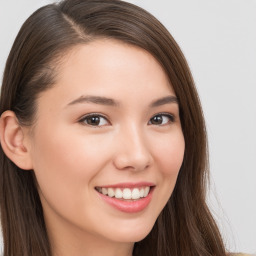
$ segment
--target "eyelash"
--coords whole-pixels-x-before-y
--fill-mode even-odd
[[[149,123],[150,122],[152,122],[152,119],[159,116],[162,117],[166,117],[170,120],[165,124],[157,124],[155,125],[162,126],[172,123],[176,122],[175,121],[175,119],[174,115],[173,115],[169,113],[159,113],[155,115],[150,119]],[[155,124],[150,124],[153,125]]]
[[[150,125],[164,126],[168,124],[176,122],[175,121],[175,116],[169,113],[159,113],[150,118],[150,119],[148,123]],[[101,123],[99,123],[95,125],[89,123],[90,117],[92,122],[92,118],[97,118],[101,119],[103,118],[107,124],[111,124],[110,123],[107,117],[101,114],[96,113],[92,113],[87,115],[86,115],[82,117],[79,121],[79,123],[93,127],[101,127],[107,125],[105,124],[98,125]],[[170,119],[164,124],[153,124],[152,122],[154,117],[155,119],[156,117],[160,117],[162,118],[162,122],[164,117]],[[95,119],[94,121],[96,121]]]
[[[110,123],[107,118],[107,117],[104,116],[104,115],[96,113],[90,113],[92,114],[88,114],[82,117],[79,121],[79,123],[93,127],[100,127],[105,126],[105,124],[103,125],[93,125],[88,123],[88,120],[91,118],[99,118],[103,119],[102,118],[106,120],[106,123],[110,124],[108,123]]]

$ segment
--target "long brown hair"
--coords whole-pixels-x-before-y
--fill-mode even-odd
[[[186,145],[184,159],[173,194],[158,218],[150,234],[143,240],[134,244],[134,256],[198,256],[225,256],[225,251],[221,236],[205,202],[206,185],[208,172],[207,145],[205,125],[200,103],[188,65],[178,45],[166,29],[159,21],[146,11],[134,5],[118,0],[65,0],[57,4],[51,4],[41,8],[29,17],[18,34],[10,53],[6,64],[1,91],[0,114],[7,110],[14,111],[21,125],[31,125],[36,120],[37,99],[38,95],[49,88],[54,84],[56,69],[58,62],[67,51],[78,44],[84,44],[99,38],[110,38],[143,48],[156,58],[167,74],[179,101],[181,122]],[[0,198],[1,216],[4,244],[4,256],[48,256],[52,255],[43,215],[43,211],[36,187],[36,182],[33,170],[29,171],[22,170],[9,160],[0,147]]]

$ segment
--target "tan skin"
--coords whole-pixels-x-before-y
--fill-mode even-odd
[[[56,84],[50,89],[42,93],[39,98],[36,124],[32,127],[26,128],[19,125],[13,112],[9,111],[4,112],[1,118],[1,139],[3,148],[10,159],[23,169],[33,169],[37,179],[40,196],[54,256],[95,256],[99,255],[110,256],[131,256],[134,243],[144,238],[151,230],[157,218],[173,191],[183,158],[185,145],[179,117],[178,104],[175,100],[175,94],[164,71],[155,59],[144,50],[112,40],[99,40],[86,45],[77,46],[66,54],[58,71]],[[150,202],[145,209],[135,213],[123,212],[105,202],[95,188],[125,182],[136,183],[149,182],[155,186]]]

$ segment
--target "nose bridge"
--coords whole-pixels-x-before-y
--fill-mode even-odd
[[[133,124],[127,129],[128,134],[126,138],[127,142],[131,148],[131,152],[130,153],[134,152],[134,155],[138,155],[146,153],[147,149],[146,145],[145,134],[143,134],[142,128],[138,127],[138,125],[134,124]],[[128,149],[129,151],[129,148]]]
[[[121,128],[119,136],[120,140],[120,146],[117,153],[116,162],[115,160],[116,166],[120,169],[124,169],[130,168],[134,170],[143,170],[148,167],[151,163],[152,158],[145,134],[142,127],[134,122]]]

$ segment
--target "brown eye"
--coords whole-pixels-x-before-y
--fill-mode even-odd
[[[152,118],[151,118],[150,122],[151,120],[151,124],[158,125],[162,124],[163,120],[163,117],[161,115],[157,115],[155,116]]]
[[[172,115],[168,114],[158,114],[154,116],[150,119],[149,124],[152,125],[163,125],[167,124],[171,122],[174,122],[174,117]]]
[[[93,126],[103,126],[109,124],[108,120],[104,117],[100,115],[92,114],[94,115],[88,115],[83,117],[79,122],[80,122],[86,125]]]

